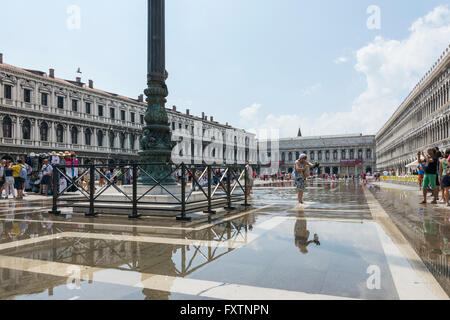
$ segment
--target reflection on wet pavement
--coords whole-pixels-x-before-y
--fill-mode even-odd
[[[450,245],[449,241],[450,237],[450,210],[439,205],[435,206],[429,204],[425,206],[418,205],[418,200],[417,192],[406,190],[390,189],[375,187],[370,189],[375,197],[382,205],[385,210],[389,213],[390,217],[400,229],[427,267],[429,271],[433,274],[446,292],[450,294]]]
[[[365,189],[358,183],[331,183],[313,182],[305,194],[303,207],[298,207],[295,190],[290,183],[255,188],[252,198],[253,208],[227,215],[222,212],[212,223],[204,222],[180,223],[171,219],[153,218],[132,221],[119,217],[103,216],[89,218],[71,213],[71,209],[64,209],[63,215],[56,217],[47,213],[50,204],[46,202],[32,203],[0,202],[0,299],[282,299],[400,299],[407,288],[400,288],[393,264],[408,261],[403,257],[394,262],[386,248],[393,244],[372,216],[371,207],[364,193]],[[396,224],[407,225],[400,228],[443,287],[448,291],[448,260],[447,234],[449,221],[445,213],[426,207],[419,216],[414,195],[400,194],[374,187],[371,191]],[[380,274],[379,285],[371,288],[368,270],[375,265]],[[431,298],[433,294],[426,292],[422,298]]]

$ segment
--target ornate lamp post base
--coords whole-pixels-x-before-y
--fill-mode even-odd
[[[142,150],[139,154],[143,162],[147,164],[143,168],[147,174],[141,173],[138,183],[142,185],[154,185],[160,182],[163,185],[176,185],[175,179],[172,175],[171,154],[175,143],[171,139],[171,133],[167,113],[165,109],[166,98],[169,93],[165,84],[160,82],[149,81],[149,87],[145,90],[146,100],[148,104],[145,119],[146,125],[143,131],[143,136],[141,140],[141,146]]]
[[[172,168],[169,163],[170,159],[170,153],[162,151],[143,151],[139,153],[141,157],[145,163],[159,163],[164,162],[168,164],[149,164],[142,166],[142,169],[152,177],[156,180],[152,179],[144,173],[141,172],[141,174],[138,180],[138,184],[143,185],[155,185],[160,182],[162,186],[163,185],[177,185],[175,178],[172,175]],[[169,160],[166,158],[169,157]]]

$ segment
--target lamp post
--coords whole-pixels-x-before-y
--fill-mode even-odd
[[[172,170],[170,165],[172,149],[175,145],[171,138],[171,132],[165,105],[168,94],[168,90],[165,82],[168,76],[165,67],[165,0],[148,0],[148,63],[147,88],[144,92],[146,96],[147,108],[145,115],[145,125],[143,129],[143,136],[141,139],[141,150],[139,154],[143,162],[150,164],[145,166],[145,171],[158,181],[162,181],[162,185],[175,185],[176,181],[171,175]],[[140,174],[139,183],[143,185],[152,185],[156,184],[154,180],[144,174]],[[152,164],[154,163],[167,163],[165,164]]]

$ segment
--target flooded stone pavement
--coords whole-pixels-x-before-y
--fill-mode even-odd
[[[0,299],[159,299],[243,299],[448,299],[450,277],[448,260],[449,210],[439,206],[419,207],[417,191],[395,187],[372,185],[365,186],[354,182],[315,182],[308,187],[302,208],[297,206],[295,189],[289,183],[255,187],[251,209],[237,211],[231,216],[220,213],[213,223],[181,223],[171,219],[149,218],[134,222],[122,217],[101,216],[92,218],[72,214],[67,208],[59,218],[48,214],[49,203],[40,201],[31,203],[0,202]]]

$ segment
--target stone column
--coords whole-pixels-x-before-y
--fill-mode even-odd
[[[172,150],[175,144],[172,140],[169,122],[167,113],[165,109],[166,98],[168,95],[168,90],[165,81],[168,75],[165,69],[165,0],[148,0],[148,72],[147,81],[148,87],[144,92],[147,97],[147,110],[145,116],[145,124],[143,130],[143,137],[141,141],[143,150],[138,152],[143,162],[152,163],[170,162]],[[169,175],[162,184],[176,184],[175,179],[170,175],[171,167],[164,165],[150,165],[145,168],[156,180],[160,180]],[[141,184],[148,185],[153,185],[155,182],[146,176],[141,176],[139,180]]]

